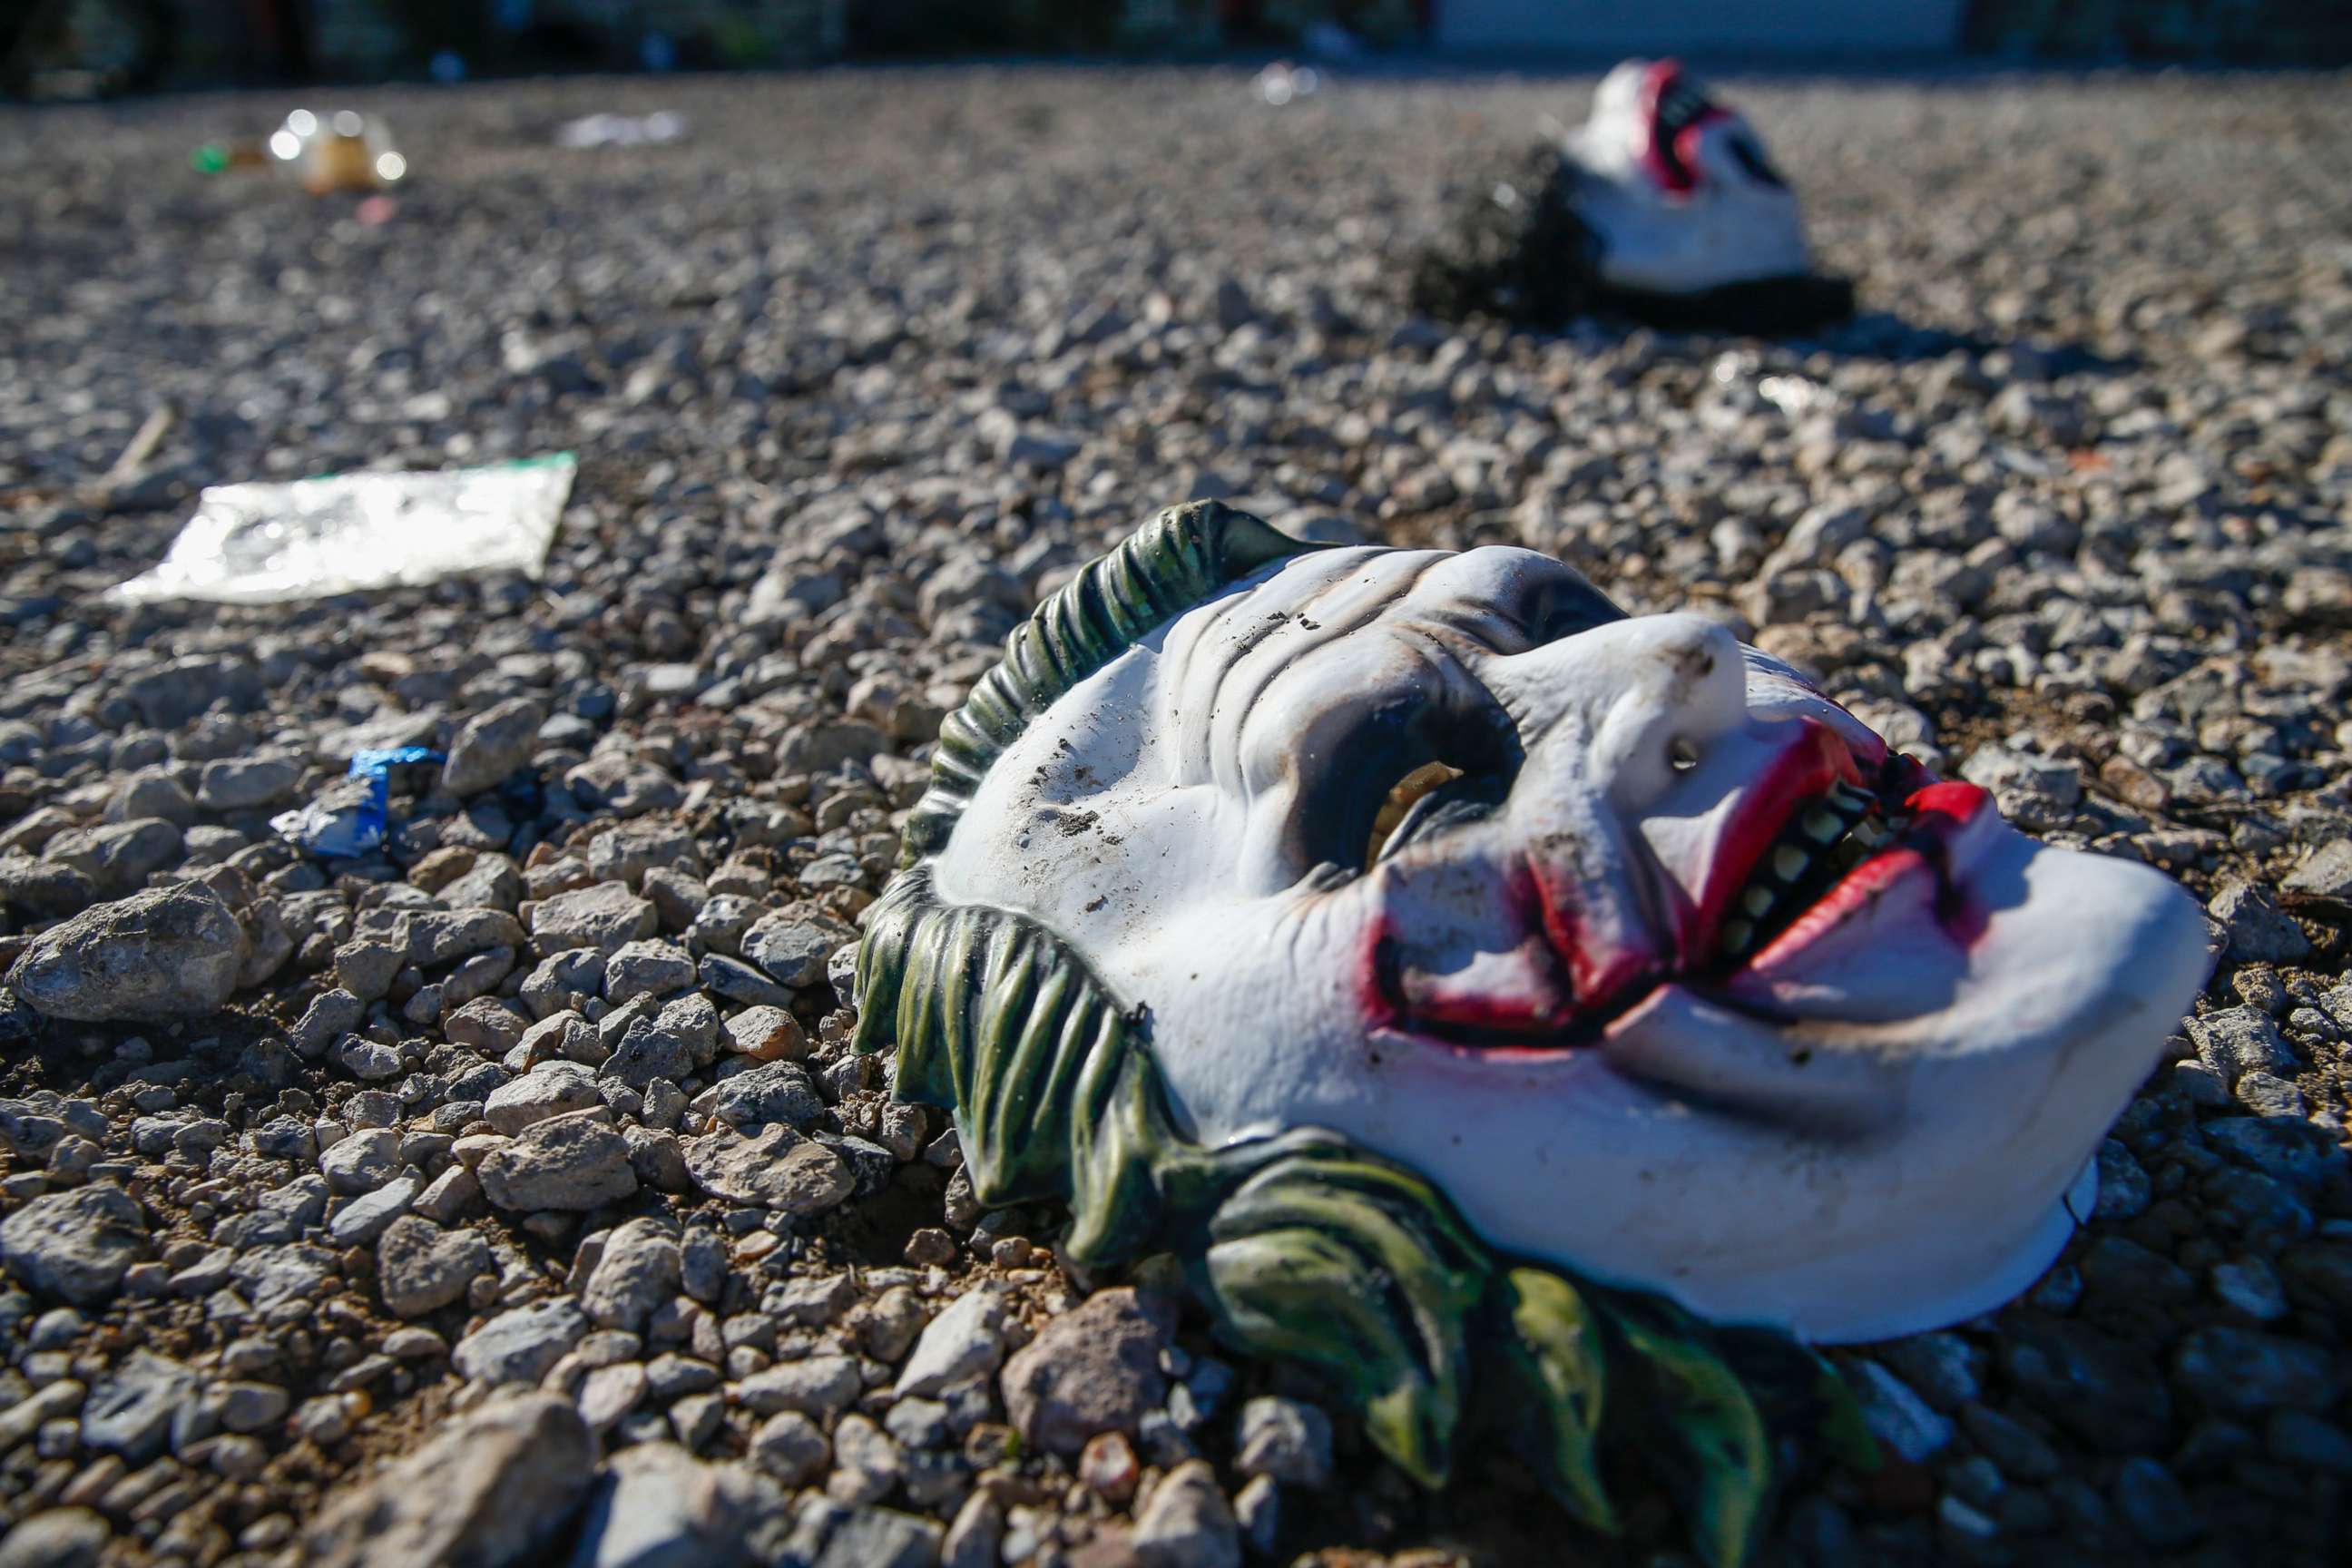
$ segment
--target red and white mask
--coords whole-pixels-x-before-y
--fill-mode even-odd
[[[1572,194],[1579,216],[1601,238],[1602,279],[1614,287],[1663,293],[1692,293],[1729,284],[1803,274],[1809,265],[1798,203],[1744,117],[1711,100],[1676,61],[1621,62],[1600,84],[1588,121],[1567,138],[1564,150],[1581,175]]]
[[[1267,568],[1160,628],[1052,703],[991,768],[933,868],[942,899],[1020,911],[1057,932],[1123,1003],[1150,1009],[1149,1046],[1186,1135],[1210,1145],[1298,1126],[1328,1127],[1432,1178],[1491,1244],[1601,1279],[1664,1290],[1709,1317],[1780,1324],[1814,1340],[1874,1338],[1959,1321],[2021,1291],[2056,1255],[2089,1191],[2093,1155],[2207,973],[2206,932],[2195,901],[2147,866],[2046,847],[2009,828],[1973,785],[1937,782],[1787,668],[1696,615],[1626,617],[1570,568],[1532,552],[1495,546],[1459,553],[1370,548],[1318,552]]]

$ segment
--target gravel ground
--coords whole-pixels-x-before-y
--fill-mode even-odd
[[[888,1103],[879,1066],[845,1054],[837,951],[882,880],[928,737],[1039,589],[1165,502],[1222,494],[1292,527],[1397,540],[1517,540],[1580,563],[1632,608],[1707,607],[1811,668],[1884,731],[1988,786],[2033,831],[2162,864],[2210,901],[2226,956],[2171,1054],[2105,1144],[2098,1215],[2029,1297],[1987,1320],[1840,1356],[1891,1461],[1868,1478],[1800,1460],[1765,1556],[1785,1563],[2339,1562],[2351,1462],[2352,1184],[2344,1157],[2352,1008],[2352,96],[2340,78],[2127,77],[1728,82],[1810,200],[1823,264],[1857,278],[1866,314],[1821,342],[1780,347],[1588,328],[1550,339],[1408,319],[1395,296],[1450,169],[1580,111],[1589,81],[1350,80],[1277,111],[1240,74],[954,69],[730,81],[587,81],[378,96],[417,174],[386,224],[254,178],[194,174],[193,143],[275,121],[283,100],[224,97],[0,116],[0,961],[32,953],[0,1018],[0,1564],[509,1562],[1161,1565],[1686,1562],[1664,1503],[1633,1506],[1624,1542],[1575,1542],[1504,1464],[1423,1500],[1293,1383],[1221,1361],[1197,1325],[1053,1263],[1051,1213],[976,1214],[942,1118]],[[91,596],[159,557],[201,484],[376,465],[432,467],[567,448],[583,468],[548,574],[268,609],[118,609]],[[388,854],[327,865],[273,838],[267,817],[322,791],[357,744],[453,745],[450,770],[395,782],[404,828]],[[568,113],[667,107],[695,117],[681,145],[558,154],[547,132]],[[173,418],[143,462],[116,460],[157,409]]]

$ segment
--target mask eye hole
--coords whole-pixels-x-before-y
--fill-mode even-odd
[[[1675,737],[1668,744],[1667,760],[1672,770],[1679,773],[1686,773],[1696,769],[1699,762],[1699,753],[1696,745],[1685,737]]]
[[[1386,845],[1414,807],[1434,791],[1463,775],[1463,771],[1442,762],[1432,762],[1414,768],[1391,786],[1376,814],[1361,861],[1367,867],[1376,862]]]
[[[1727,145],[1733,157],[1751,179],[1769,186],[1785,188],[1785,182],[1763,153],[1762,150],[1747,135],[1736,135],[1728,139]]]

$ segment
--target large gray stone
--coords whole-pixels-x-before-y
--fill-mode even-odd
[[[247,954],[247,938],[233,911],[218,894],[198,884],[175,884],[94,907],[37,937],[7,973],[7,983],[25,1002],[47,1016],[86,1022],[199,1020],[217,1012],[235,989]]]
[[[705,1465],[675,1443],[650,1443],[625,1448],[613,1458],[590,1503],[569,1568],[731,1568],[745,1557],[744,1527],[757,1500],[750,1480],[735,1468]]]
[[[583,948],[593,949],[607,959],[628,942],[655,935],[659,921],[653,904],[631,892],[625,883],[606,882],[558,893],[536,904],[532,914],[531,936],[541,953],[551,953]]]
[[[499,1568],[511,1564],[539,1563],[563,1531],[591,1487],[595,1442],[575,1406],[558,1394],[523,1394],[494,1400],[467,1414],[417,1451],[350,1487],[328,1504],[302,1539],[300,1559],[310,1568]]]
[[[98,1183],[35,1198],[0,1222],[0,1266],[37,1291],[82,1306],[100,1305],[115,1294],[129,1266],[148,1257],[148,1242],[141,1206],[127,1193],[110,1184]]]
[[[840,1157],[821,1144],[803,1137],[782,1123],[774,1123],[749,1140],[724,1130],[685,1143],[686,1165],[695,1184],[713,1195],[800,1215],[820,1214],[837,1206],[850,1195],[855,1184],[853,1174]]]
[[[619,1131],[600,1120],[600,1111],[583,1110],[553,1117],[530,1125],[520,1135],[487,1154],[476,1170],[488,1201],[499,1207],[517,1211],[592,1209],[631,1195],[638,1189],[626,1142]]]
[[[182,1406],[194,1399],[202,1379],[181,1363],[136,1348],[112,1372],[94,1384],[81,1411],[81,1439],[93,1448],[121,1454],[131,1466],[140,1466],[162,1453],[173,1422]]]
[[[1000,1384],[1013,1424],[1032,1445],[1062,1454],[1075,1454],[1097,1433],[1115,1430],[1132,1436],[1144,1415],[1160,1405],[1168,1391],[1159,1358],[1174,1326],[1163,1306],[1129,1288],[1099,1291],[1076,1309],[1053,1320],[1005,1364]]]

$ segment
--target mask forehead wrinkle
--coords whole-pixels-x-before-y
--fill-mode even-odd
[[[1180,720],[1185,756],[1222,790],[1246,797],[1261,781],[1245,777],[1240,742],[1244,726],[1268,688],[1287,670],[1302,667],[1309,653],[1365,628],[1444,556],[1435,552],[1372,551],[1355,560],[1332,562],[1345,570],[1328,573],[1290,572],[1226,608],[1215,628],[1205,628],[1180,680],[1183,704]]]
[[[1244,580],[1213,601],[1185,612],[1168,626],[1146,638],[1143,646],[1154,650],[1157,727],[1171,736],[1178,775],[1186,785],[1207,782],[1206,771],[1194,763],[1204,755],[1218,683],[1236,644],[1247,640],[1249,625],[1266,626],[1273,607],[1332,569],[1332,558],[1310,556],[1271,566],[1255,582]]]

